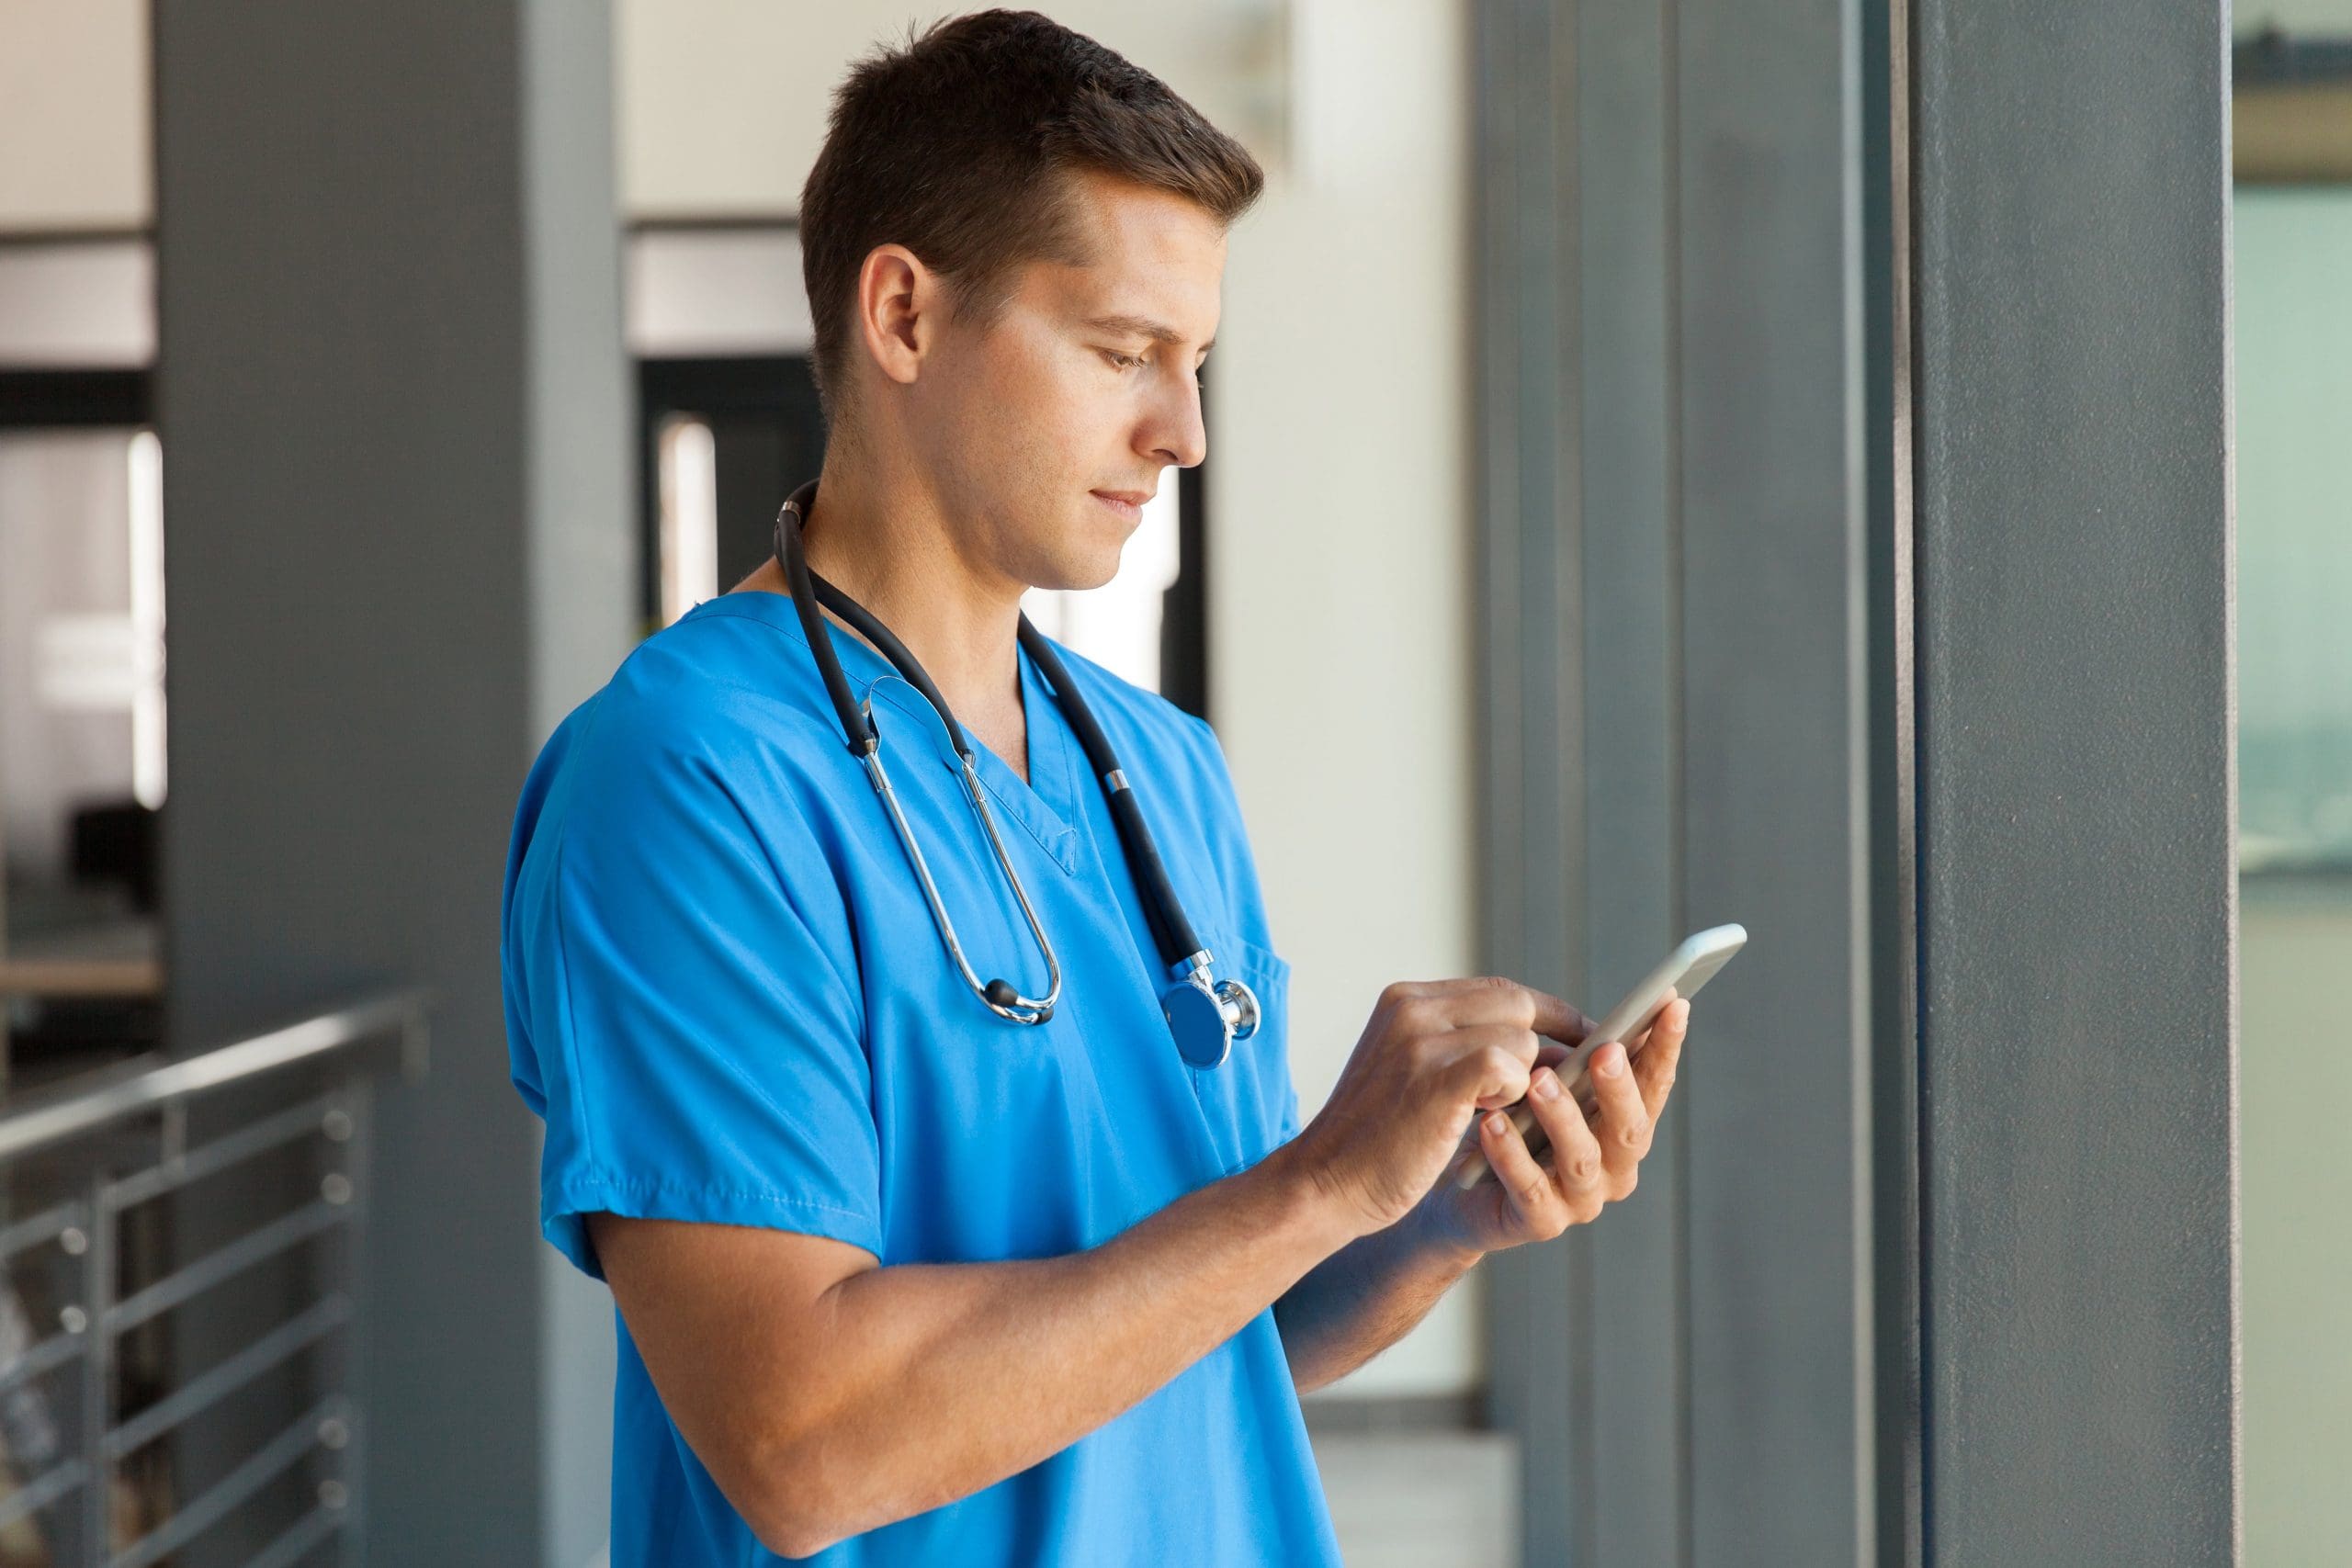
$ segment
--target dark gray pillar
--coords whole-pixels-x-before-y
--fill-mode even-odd
[[[1577,202],[1579,433],[1585,869],[1581,995],[1589,1010],[1605,1008],[1673,945],[1684,902],[1679,883],[1679,466],[1676,124],[1671,10],[1654,0],[1588,0],[1576,10]],[[1687,1118],[1678,1108],[1662,1122],[1637,1194],[1601,1224],[1572,1233],[1568,1247],[1590,1303],[1577,1325],[1589,1425],[1576,1563],[1625,1568],[1679,1562],[1688,1512],[1687,1414],[1683,1390]]]
[[[1582,964],[1583,785],[1578,656],[1583,636],[1576,531],[1577,378],[1568,348],[1575,327],[1573,213],[1564,196],[1573,179],[1572,46],[1565,14],[1545,0],[1488,0],[1476,9],[1475,47],[1479,181],[1476,194],[1481,319],[1479,675],[1487,764],[1481,776],[1482,964],[1567,997],[1579,994]],[[1483,1263],[1489,1340],[1487,1418],[1520,1439],[1521,1551],[1528,1564],[1568,1562],[1589,1498],[1589,1340],[1583,1327],[1593,1316],[1587,1280],[1566,1241],[1509,1252]]]
[[[534,1223],[536,1130],[508,1086],[497,965],[499,880],[520,775],[551,720],[605,675],[627,647],[631,487],[613,199],[607,7],[536,0],[422,0],[397,7],[160,3],[155,18],[163,336],[158,378],[168,536],[172,789],[166,855],[172,1037],[188,1049],[379,977],[426,984],[439,994],[430,1077],[380,1095],[371,1221],[366,1506],[376,1562],[580,1562],[603,1537],[601,1416],[610,1317],[554,1288]]]
[[[1682,917],[1690,926],[1745,922],[1751,944],[1698,1006],[1681,1113],[1687,1119],[1691,1562],[1798,1568],[1866,1561],[1874,1549],[1870,1352],[1868,712],[1863,564],[1869,519],[1865,423],[1861,144],[1885,129],[1860,123],[1860,31],[1871,8],[1832,0],[1681,0],[1679,10],[1681,829]]]
[[[2237,1510],[2233,1280],[2234,904],[2226,9],[2215,4],[2051,6],[2035,0],[1915,0],[1917,750],[1927,1529],[1932,1559],[1948,1562],[2207,1564],[2234,1561]]]
[[[1681,1089],[1636,1196],[1592,1228],[1492,1267],[1493,1413],[1524,1440],[1529,1564],[1819,1564],[1865,1561],[1873,1523],[1869,1051],[1871,870],[1865,540],[1878,502],[1868,484],[1867,372],[1888,341],[1865,314],[1864,228],[1887,199],[1863,184],[1862,34],[1884,11],[1817,0],[1587,0],[1574,7],[1498,2],[1482,8],[1482,263],[1487,302],[1487,709],[1497,764],[1487,782],[1491,962],[1604,1008],[1689,929],[1737,919],[1754,933],[1751,950],[1703,998]]]

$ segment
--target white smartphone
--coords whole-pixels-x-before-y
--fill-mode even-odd
[[[1583,1043],[1553,1068],[1573,1099],[1589,1113],[1593,1096],[1588,1070],[1590,1056],[1610,1041],[1633,1042],[1638,1038],[1668,1003],[1668,995],[1690,998],[1743,947],[1748,933],[1736,922],[1702,931],[1687,938],[1597,1023]],[[1549,1143],[1532,1109],[1523,1100],[1508,1111],[1532,1152],[1540,1155]],[[1457,1187],[1464,1190],[1493,1176],[1493,1169],[1481,1152],[1472,1153],[1466,1168],[1455,1178]]]

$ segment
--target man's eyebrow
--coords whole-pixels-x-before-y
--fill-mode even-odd
[[[1147,318],[1129,315],[1110,315],[1088,318],[1084,324],[1096,329],[1124,334],[1145,336],[1159,343],[1175,344],[1182,342],[1182,334],[1173,328]],[[1215,338],[1200,344],[1201,352],[1205,353],[1214,345]]]

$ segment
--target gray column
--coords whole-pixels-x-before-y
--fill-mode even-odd
[[[1578,654],[1583,636],[1576,531],[1577,378],[1567,350],[1575,327],[1572,186],[1571,41],[1564,13],[1546,0],[1486,0],[1476,13],[1477,142],[1476,244],[1481,282],[1479,676],[1486,767],[1481,775],[1482,964],[1565,996],[1579,994],[1582,969],[1583,789]],[[1508,1252],[1485,1262],[1488,1336],[1487,1418],[1520,1438],[1522,1560],[1531,1564],[1568,1562],[1588,1517],[1590,1463],[1588,1361],[1589,1280],[1566,1241]]]
[[[2227,10],[2217,4],[2050,6],[2034,0],[1915,0],[1917,758],[1926,1521],[1932,1558],[1946,1562],[2210,1564],[2236,1558],[2233,1168],[2235,890],[2227,228]]]
[[[1524,1440],[1529,1564],[1818,1564],[1865,1561],[1875,1548],[1871,1311],[1869,654],[1864,547],[1876,495],[1867,482],[1869,369],[1888,341],[1865,313],[1864,229],[1887,198],[1863,183],[1862,34],[1884,11],[1824,0],[1587,0],[1574,7],[1498,3],[1482,8],[1482,250],[1487,307],[1487,466],[1489,928],[1493,962],[1603,1008],[1690,928],[1741,919],[1753,947],[1703,999],[1679,1093],[1634,1200],[1554,1247],[1492,1263],[1493,1413]]]
[[[537,0],[423,0],[395,7],[164,3],[155,16],[163,337],[158,378],[168,536],[172,783],[165,876],[172,1038],[185,1050],[379,977],[428,984],[439,994],[431,1077],[380,1096],[371,1233],[367,1502],[374,1562],[578,1563],[601,1541],[609,1315],[548,1274],[534,1219],[536,1128],[508,1086],[497,964],[500,877],[519,779],[546,728],[625,652],[630,599],[629,451],[613,197],[607,7]]]
[[[1865,382],[1862,141],[1885,129],[1860,123],[1860,38],[1869,9],[1836,0],[1681,0],[1677,22],[1679,56],[1681,889],[1686,924],[1746,923],[1751,944],[1698,1005],[1680,1111],[1690,1141],[1688,1295],[1692,1562],[1706,1565],[1814,1565],[1866,1561],[1874,1549],[1870,1350],[1868,715],[1863,564],[1869,515],[1866,468]]]
[[[1579,408],[1585,874],[1580,997],[1589,1011],[1605,1008],[1673,945],[1684,902],[1679,879],[1680,531],[1677,113],[1672,9],[1653,0],[1588,0],[1577,8],[1577,366]],[[1638,1193],[1601,1224],[1572,1233],[1567,1248],[1587,1285],[1579,1325],[1589,1423],[1576,1563],[1634,1566],[1679,1562],[1689,1509],[1683,1317],[1689,1119],[1677,1110],[1661,1122]]]

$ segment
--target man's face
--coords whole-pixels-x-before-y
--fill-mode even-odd
[[[984,332],[952,324],[942,331],[909,393],[909,413],[949,513],[968,530],[963,542],[992,570],[1030,587],[1097,588],[1114,575],[1122,547],[1139,522],[1139,502],[1173,479],[1168,468],[1199,464],[1206,451],[1196,374],[1218,323],[1225,234],[1212,215],[1183,197],[1106,177],[1078,175],[1072,196],[1094,263],[1084,267],[1035,261],[1021,268],[1009,305]]]

